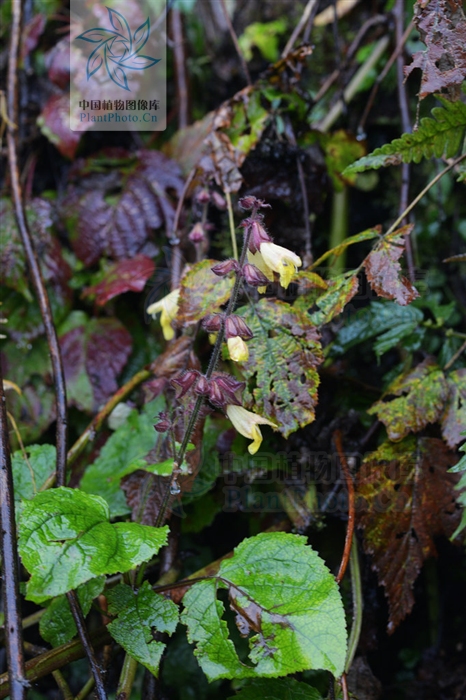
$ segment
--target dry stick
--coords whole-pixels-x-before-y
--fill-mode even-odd
[[[464,342],[457,351],[450,359],[446,364],[444,367],[444,370],[448,370],[454,363],[458,358],[466,349],[466,341],[464,341]]]
[[[171,290],[174,291],[179,285],[181,274],[181,255],[180,240],[178,233],[179,223],[184,202],[189,188],[197,170],[197,165],[190,172],[187,178],[177,204],[173,224],[170,240],[173,247],[172,252],[173,252],[171,272]]]
[[[1,534],[0,538],[3,576],[2,594],[5,617],[5,640],[12,700],[24,700],[26,696],[26,689],[28,685],[25,673],[20,605],[18,562],[14,499],[13,479],[11,465],[6,412],[6,403],[0,364],[0,516]]]
[[[360,120],[357,130],[360,134],[364,132],[365,123],[374,101],[375,97],[382,82],[384,80],[390,69],[398,57],[402,52],[405,44],[414,26],[413,22],[410,22],[392,54],[375,82],[371,92],[363,114]]]
[[[344,576],[350,558],[353,535],[354,531],[355,517],[355,498],[353,481],[343,448],[342,435],[340,430],[336,430],[333,436],[342,469],[347,483],[348,497],[348,520],[347,527],[344,550],[339,570],[335,580],[340,584]]]
[[[88,631],[86,627],[85,620],[76,591],[72,590],[66,594],[77,629],[79,637],[86,653],[95,683],[95,688],[96,696],[101,700],[106,700],[107,697],[100,667],[97,662]]]
[[[59,346],[48,297],[43,280],[36,252],[29,228],[24,208],[19,172],[16,135],[14,126],[18,119],[18,78],[17,74],[18,54],[20,42],[22,2],[12,2],[12,10],[11,41],[9,53],[7,105],[9,118],[8,127],[8,151],[11,186],[16,219],[20,235],[25,252],[34,289],[40,309],[45,328],[51,359],[55,390],[57,422],[56,435],[56,461],[57,481],[58,485],[64,485],[66,481],[66,457],[67,423],[66,388]]]
[[[233,25],[226,6],[225,0],[220,0],[225,19],[229,30],[230,35],[234,45],[242,66],[243,71],[245,75],[248,86],[252,85],[251,79],[247,64],[244,57],[240,47],[238,41]]]
[[[293,32],[281,54],[281,58],[285,58],[287,54],[291,51],[294,44],[296,40],[308,22],[313,12],[318,0],[309,0],[298,23]]]
[[[175,71],[178,101],[178,128],[183,130],[188,124],[188,93],[186,77],[186,69],[185,56],[183,38],[183,29],[181,17],[181,13],[177,8],[172,8],[171,14],[174,49]]]
[[[397,47],[396,65],[398,94],[402,126],[402,132],[407,133],[412,131],[406,88],[404,81],[404,59],[402,49],[398,51],[399,47],[403,47],[405,42],[403,33],[404,17],[404,0],[397,0],[394,10],[395,18],[395,32]],[[409,198],[410,174],[410,163],[402,163],[399,213],[403,212],[407,207]],[[410,282],[414,283],[415,275],[411,237],[409,235],[406,239],[406,257]],[[402,221],[404,225],[408,221]]]

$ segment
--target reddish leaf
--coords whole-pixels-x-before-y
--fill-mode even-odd
[[[24,28],[21,37],[22,41],[21,48],[21,60],[24,60],[29,54],[32,51],[36,48],[40,37],[45,29],[46,21],[46,16],[42,14],[38,14],[31,18]]]
[[[449,392],[445,411],[441,419],[442,429],[442,434],[449,447],[453,448],[464,440],[464,435],[460,434],[466,431],[466,369],[460,369],[450,373],[447,377],[447,381]]]
[[[79,161],[72,172],[78,183],[70,187],[62,210],[70,235],[72,246],[78,258],[88,265],[92,265],[103,255],[118,260],[125,260],[139,254],[154,256],[158,250],[151,241],[152,231],[164,225],[169,232],[173,224],[175,207],[170,195],[180,196],[183,185],[178,165],[159,152],[142,150],[133,156],[122,149],[105,152],[89,161]]]
[[[96,411],[119,388],[116,379],[126,363],[131,351],[132,343],[130,334],[118,320],[113,318],[99,319],[89,319],[83,312],[75,311],[69,317],[59,332],[69,403],[85,411]]]
[[[66,93],[52,95],[45,105],[37,121],[44,136],[57,147],[61,154],[68,158],[73,159],[75,155],[81,136],[80,132],[72,131],[69,126],[69,97]]]
[[[367,277],[372,289],[381,297],[392,300],[403,306],[409,303],[420,295],[407,278],[400,275],[401,267],[398,261],[404,252],[405,238],[411,231],[414,225],[407,225],[387,236],[383,237],[381,241],[365,259],[364,264]]]
[[[414,68],[420,68],[422,72],[421,87],[419,94],[421,99],[429,94],[442,91],[444,89],[449,90],[452,98],[459,99],[460,91],[459,86],[463,83],[466,73],[466,18],[464,14],[461,0],[430,0],[422,2],[418,0],[415,5],[415,12],[414,21],[419,31],[421,39],[426,44],[426,50],[415,53],[411,65],[404,67],[405,75],[409,76]]]
[[[386,427],[389,438],[394,441],[401,440],[410,432],[418,432],[428,424],[437,421],[443,413],[448,394],[448,388],[443,372],[432,359],[428,358],[411,371],[399,377],[388,387],[386,394],[400,397],[385,401],[377,401],[367,412],[371,414],[376,414],[379,420],[383,422]]]
[[[457,456],[449,451],[441,440],[430,438],[417,439],[410,437],[396,444],[386,442],[365,458],[358,475],[356,485],[359,526],[364,529],[364,550],[373,556],[373,567],[378,576],[379,584],[384,586],[389,605],[389,617],[388,632],[392,633],[414,606],[413,585],[425,560],[436,553],[434,538],[439,535],[451,536],[459,523],[461,512],[456,503],[454,487],[458,480],[458,475],[448,473],[448,469],[457,462]]]
[[[56,44],[45,56],[45,64],[48,71],[48,76],[51,81],[61,89],[66,89],[70,80],[70,37],[67,36]]]
[[[127,291],[140,292],[144,289],[145,284],[155,270],[155,266],[152,260],[146,256],[142,255],[138,255],[134,258],[129,260],[124,260],[115,264],[106,272],[103,280],[99,283],[85,289],[81,296],[84,297],[95,297],[95,303],[99,306],[103,306],[111,299]]]

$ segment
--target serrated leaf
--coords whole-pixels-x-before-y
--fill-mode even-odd
[[[346,649],[346,630],[343,606],[337,584],[321,558],[307,545],[305,537],[281,533],[266,533],[244,540],[235,550],[233,557],[223,561],[216,577],[196,584],[185,593],[182,620],[188,627],[188,639],[196,644],[195,655],[210,681],[221,678],[276,677],[308,669],[325,669],[338,676],[343,672]],[[233,643],[229,638],[227,624],[223,619],[224,605],[217,598],[218,588],[227,588],[231,607],[237,615],[237,626],[242,634],[249,636],[249,665],[240,661]]]
[[[24,566],[31,574],[27,587],[26,599],[39,603],[74,589],[90,579],[103,574],[123,573],[148,560],[166,543],[168,527],[155,528],[134,523],[117,522],[111,525],[108,505],[102,498],[74,489],[61,487],[38,494],[25,504],[20,522],[19,552]]]
[[[409,235],[414,225],[407,225],[383,237],[380,241],[364,260],[364,265],[367,278],[373,291],[383,298],[394,300],[404,307],[420,295],[408,279],[400,275],[401,269],[399,258],[403,255],[406,243],[405,237]]]
[[[124,493],[120,486],[121,479],[125,476],[148,465],[144,458],[156,444],[157,434],[153,426],[154,418],[157,414],[157,408],[152,404],[148,404],[145,411],[140,414],[135,410],[131,412],[125,423],[112,434],[103,447],[98,458],[88,467],[80,483],[80,487],[84,492],[99,495],[107,501],[112,518],[128,514],[130,510],[127,504]]]
[[[342,175],[347,176],[371,169],[412,162],[418,163],[424,158],[454,157],[459,150],[463,141],[466,124],[466,104],[460,101],[450,102],[439,97],[443,107],[436,107],[431,110],[434,118],[426,117],[422,118],[418,130],[412,133],[407,133],[367,155],[346,168]]]
[[[291,678],[285,679],[258,679],[244,687],[235,695],[227,700],[323,700],[321,695],[315,688]]]
[[[446,442],[451,449],[457,446],[464,438],[464,431],[466,431],[466,369],[459,369],[448,374],[446,379],[448,387],[448,398],[447,396],[445,411],[441,418],[442,434]]]
[[[390,440],[397,441],[402,439],[410,432],[417,432],[423,429],[427,424],[437,421],[443,412],[448,393],[448,387],[443,372],[432,359],[427,358],[413,370],[397,378],[386,390],[386,395],[394,395],[398,397],[387,401],[378,401],[366,411],[372,415],[377,415],[378,419],[384,423]]]
[[[218,278],[210,269],[219,261],[207,259],[195,264],[182,278],[180,289],[179,308],[176,319],[183,325],[196,323],[208,314],[217,312],[224,303],[229,299],[234,283],[234,276]]]
[[[320,326],[328,323],[342,312],[346,306],[357,293],[359,288],[359,282],[356,274],[349,275],[345,273],[336,277],[328,282],[328,288],[326,292],[320,296],[315,302],[319,310],[314,312],[310,315],[311,320],[315,325]],[[313,304],[315,300],[306,301],[306,294],[295,301],[295,306],[303,310]]]
[[[256,406],[261,414],[278,425],[280,430],[285,437],[314,420],[319,380],[317,368],[323,359],[319,333],[306,314],[279,300],[262,299],[256,304],[238,309],[237,313],[242,316],[255,336],[248,342],[249,358],[242,366],[242,372],[250,386],[251,380],[255,380],[255,386],[252,390],[246,389],[244,396],[245,401]]]
[[[424,317],[421,310],[411,305],[402,307],[394,302],[372,301],[369,305],[357,311],[353,316],[349,316],[342,328],[338,332],[331,348],[331,355],[343,354],[349,349],[375,336],[380,336],[372,346],[378,358],[389,349],[395,346],[418,328]]]
[[[90,412],[96,410],[118,390],[117,377],[125,365],[132,349],[132,338],[128,331],[117,318],[89,318],[83,311],[73,311],[59,329],[58,333],[62,355],[69,403],[85,411]]]
[[[462,517],[461,521],[456,530],[451,537],[453,539],[457,537],[466,527],[466,474],[463,474],[455,489],[460,492],[457,498],[457,503],[463,507]],[[453,473],[466,472],[466,442],[458,449],[465,454],[461,458],[457,464],[450,468],[449,472]],[[461,437],[466,438],[466,432],[463,432]]]
[[[392,633],[397,626],[411,610],[414,604],[413,585],[425,560],[436,553],[434,538],[441,534],[451,536],[458,524],[459,515],[453,490],[458,477],[448,473],[448,469],[456,460],[456,456],[448,450],[442,440],[410,437],[397,444],[386,442],[364,459],[357,477],[356,486],[357,499],[356,508],[360,525],[363,529],[365,551],[373,556],[373,568],[377,571],[379,584],[384,586],[389,605],[389,617],[388,632]]]
[[[22,500],[29,500],[33,498],[35,494],[42,490],[47,483],[54,476],[56,465],[56,446],[44,444],[45,445],[30,445],[25,448],[25,452],[19,450],[12,455],[12,468],[14,484],[15,510],[17,519],[23,508]]]
[[[129,655],[148,669],[153,675],[157,677],[161,657],[166,646],[163,642],[154,640],[154,633],[160,632],[172,635],[178,625],[179,617],[178,607],[170,600],[153,591],[149,582],[145,581],[136,593],[129,585],[121,584],[108,591],[107,597],[109,605],[108,609],[111,614],[116,614],[117,618],[108,625],[108,630],[117,643],[121,645]]]
[[[67,599],[64,594],[53,599],[41,617],[39,627],[42,638],[53,646],[56,647],[66,643],[72,639],[77,634],[77,630],[71,610]],[[90,580],[78,587],[77,592],[78,597],[84,617],[88,614],[93,601],[103,590],[105,583],[105,577],[101,576]]]

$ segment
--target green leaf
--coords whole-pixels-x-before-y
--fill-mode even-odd
[[[449,447],[453,448],[464,439],[464,431],[466,431],[466,367],[452,372],[447,377],[447,382],[449,391],[445,411],[441,418],[442,434]]]
[[[368,229],[353,236],[347,238],[337,246],[327,251],[319,258],[314,262],[310,268],[311,270],[319,266],[329,257],[333,255],[337,257],[341,255],[349,246],[362,241],[371,240],[380,236],[381,232],[381,227],[373,227],[375,228]],[[305,270],[302,274],[306,274]]]
[[[322,700],[321,694],[314,688],[306,684],[290,678],[285,679],[258,679],[244,687],[236,695],[229,698],[229,700]]]
[[[253,58],[252,46],[256,46],[259,49],[262,55],[268,62],[272,63],[279,59],[278,49],[279,35],[287,31],[288,24],[286,19],[282,18],[277,20],[265,23],[253,22],[246,27],[244,32],[237,40],[247,62]]]
[[[19,551],[25,568],[32,574],[27,586],[27,599],[39,603],[74,589],[91,578],[101,575],[127,571],[154,556],[167,540],[168,527],[155,528],[134,523],[117,522],[111,525],[108,505],[102,498],[74,489],[62,487],[37,494],[34,499],[25,504],[20,523]]]
[[[276,677],[310,669],[325,669],[338,676],[343,672],[346,652],[346,631],[344,611],[337,584],[321,558],[306,544],[306,537],[279,532],[262,534],[245,540],[236,548],[233,557],[223,561],[216,576],[196,584],[185,593],[182,620],[188,627],[188,640],[196,644],[196,655],[200,665],[210,681],[221,678]],[[236,623],[241,634],[249,637],[249,658],[252,665],[242,663],[228,634],[227,622],[223,620],[224,604],[217,599],[217,590],[227,588],[231,607],[237,614]]]
[[[315,303],[321,309],[311,314],[310,318],[315,325],[320,326],[330,322],[335,317],[339,315],[345,307],[358,292],[359,286],[357,275],[345,273],[336,277],[330,281],[328,290],[317,299]],[[306,303],[306,294],[302,297],[299,297],[296,303],[302,310]]]
[[[42,445],[29,445],[25,450],[25,454],[21,449],[12,455],[12,466],[14,485],[15,509],[17,518],[18,518],[24,506],[21,499],[30,500],[40,491],[45,487],[47,483],[53,476],[55,472],[56,458],[56,451],[55,446],[46,444]]]
[[[371,415],[377,415],[378,419],[384,423],[390,440],[399,441],[411,432],[417,432],[421,430],[429,423],[435,422],[442,414],[448,394],[448,388],[443,372],[431,359],[427,358],[413,370],[400,376],[388,387],[386,394],[399,397],[388,401],[377,401],[367,412]]]
[[[234,282],[234,277],[219,277],[210,270],[219,261],[207,259],[195,264],[182,278],[180,288],[179,309],[177,315],[178,322],[184,326],[196,323],[202,319],[209,313],[218,312],[223,304],[229,299]]]
[[[423,320],[424,316],[421,310],[412,306],[403,307],[393,302],[373,301],[367,306],[359,310],[352,316],[348,316],[343,327],[338,332],[331,349],[331,355],[343,354],[349,349],[375,336],[379,335],[373,346],[375,353],[379,357],[415,331]]]
[[[281,301],[262,299],[256,304],[238,309],[237,313],[242,316],[255,336],[248,342],[249,358],[241,368],[249,384],[251,379],[255,378],[256,385],[251,394],[247,389],[243,396],[250,404],[254,402],[262,415],[278,424],[280,430],[285,437],[314,420],[319,378],[316,368],[322,362],[322,352],[318,332],[306,314]]]
[[[99,495],[107,501],[112,518],[128,514],[130,511],[123,491],[120,487],[120,482],[123,477],[137,470],[146,468],[147,462],[144,458],[156,444],[157,434],[153,426],[156,414],[161,410],[160,403],[153,402],[147,404],[144,411],[140,414],[135,410],[131,412],[125,423],[112,434],[103,447],[99,456],[87,469],[80,483],[80,488],[87,493]]]
[[[148,669],[153,675],[157,677],[161,657],[167,644],[154,639],[154,632],[163,632],[172,635],[176,628],[179,620],[179,612],[177,606],[170,600],[154,592],[146,580],[138,591],[134,592],[130,586],[122,584],[108,591],[109,612],[118,616],[108,625],[108,629],[114,639],[135,659]]]
[[[423,117],[419,127],[415,132],[402,134],[402,136],[381,147],[376,149],[370,154],[358,160],[343,171],[343,176],[347,176],[371,169],[411,162],[419,163],[423,158],[441,157],[450,158],[455,156],[460,148],[463,141],[466,124],[466,105],[461,100],[451,102],[437,95],[438,100],[442,103],[442,107],[436,107],[432,109],[432,117]]]
[[[54,598],[41,617],[39,626],[41,637],[55,647],[59,646],[68,642],[77,634],[77,629],[70,608],[68,601],[64,594]],[[105,583],[105,577],[101,576],[90,580],[78,587],[77,592],[79,600],[84,616],[86,616],[91,608],[92,602],[103,590]]]
[[[324,152],[324,157],[328,173],[332,181],[333,186],[336,191],[342,191],[345,185],[354,183],[356,179],[356,175],[343,176],[342,174],[347,166],[354,162],[356,158],[360,158],[366,151],[364,145],[354,136],[342,129],[330,133],[318,133],[317,139]]]
[[[450,539],[454,540],[466,527],[466,474],[463,474],[459,482],[454,488],[460,492],[456,500],[463,508],[462,518],[460,523]],[[466,442],[459,448],[464,454],[459,461],[459,462],[448,470],[450,472],[466,472]],[[462,432],[462,438],[466,437],[466,432]]]

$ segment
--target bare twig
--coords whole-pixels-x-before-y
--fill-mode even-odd
[[[412,131],[408,102],[403,70],[404,64],[403,50],[399,50],[396,58],[397,80],[398,95],[402,126],[402,132],[407,133]],[[399,213],[403,212],[406,208],[408,204],[410,180],[410,164],[403,162],[401,174],[401,185],[399,209]],[[404,0],[397,0],[394,10],[397,49],[404,46],[405,41],[403,36],[404,16]],[[406,240],[406,256],[409,278],[413,284],[415,278],[412,243],[410,235]],[[402,225],[408,223],[408,220],[403,220]]]
[[[56,440],[57,455],[56,459],[57,485],[64,485],[66,481],[66,463],[67,419],[66,392],[64,374],[59,345],[48,297],[43,280],[37,256],[25,213],[19,173],[19,168],[17,150],[17,131],[14,127],[18,120],[18,53],[19,49],[22,15],[22,2],[12,2],[11,40],[9,54],[7,103],[8,113],[8,151],[11,185],[15,215],[20,235],[25,252],[32,281],[44,324],[50,353],[55,389],[56,411],[57,417]]]
[[[87,656],[95,683],[95,689],[96,695],[99,700],[106,700],[107,696],[99,667],[86,626],[85,621],[76,591],[72,590],[67,593],[67,598],[78,632],[79,637],[84,648]]]
[[[241,63],[241,64],[248,86],[252,85],[252,83],[248,67],[240,47],[238,41],[233,25],[226,6],[225,0],[220,0],[226,23],[232,40]]]
[[[18,560],[15,518],[14,495],[12,470],[11,465],[4,389],[0,365],[0,509],[2,573],[2,589],[5,619],[5,637],[11,695],[12,700],[25,700],[27,684],[23,651],[22,626],[20,607]]]
[[[172,251],[171,282],[171,289],[172,291],[178,287],[181,275],[181,262],[182,258],[181,254],[180,239],[178,232],[180,219],[183,206],[187,193],[197,171],[197,166],[195,166],[188,175],[181,194],[178,201],[175,213],[172,230],[170,238],[170,242],[173,246]]]
[[[347,483],[348,499],[348,520],[347,527],[344,550],[339,570],[336,580],[339,585],[343,578],[350,559],[355,520],[355,498],[353,481],[346,458],[343,447],[342,436],[341,431],[337,430],[334,434],[334,440],[343,473]]]
[[[287,43],[281,55],[282,58],[286,57],[287,54],[291,51],[294,44],[297,39],[302,31],[306,26],[317,4],[317,0],[308,0],[308,2],[299,21]],[[310,27],[306,30],[310,33]]]
[[[180,9],[172,8],[171,13],[172,27],[176,82],[177,86],[178,118],[178,128],[183,130],[188,124],[188,93],[186,75],[186,64],[183,37],[183,29]]]
[[[348,691],[346,673],[343,673],[340,680],[342,691],[343,700],[349,700],[349,695]]]
[[[466,349],[466,341],[464,341],[464,342],[456,352],[445,365],[444,370],[446,370],[450,368],[458,358]]]

